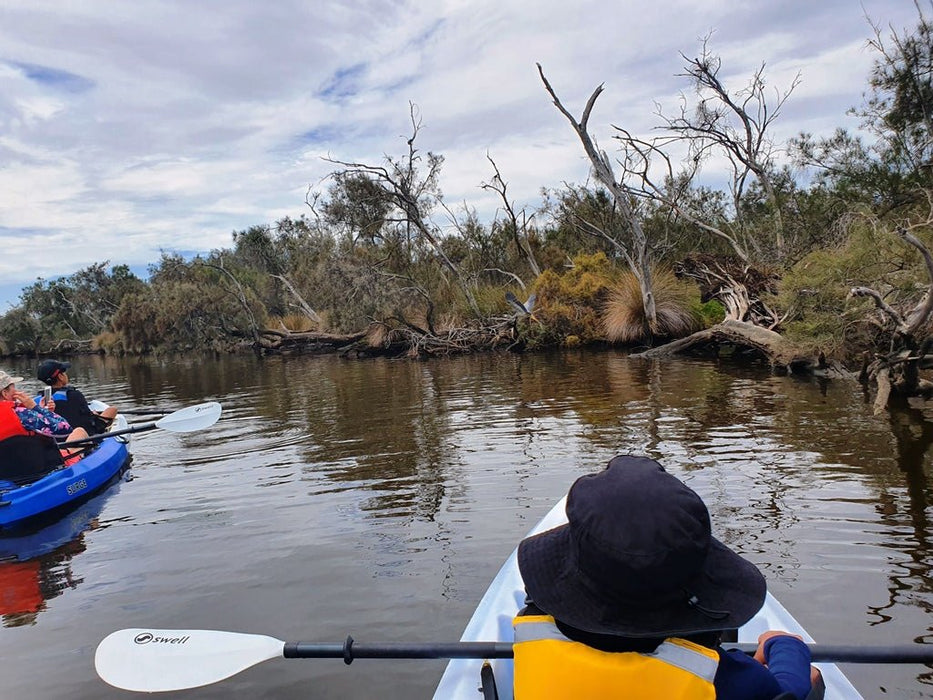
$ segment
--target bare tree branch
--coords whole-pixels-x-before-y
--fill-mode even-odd
[[[598,150],[587,130],[587,124],[596,101],[603,90],[603,85],[598,86],[587,101],[579,123],[562,104],[545,76],[541,65],[537,64],[540,78],[558,110],[566,117],[577,134],[590,161],[597,179],[610,193],[632,235],[632,250],[625,249],[620,243],[618,247],[623,249],[625,258],[640,287],[646,324],[652,333],[658,332],[657,311],[653,288],[651,265],[651,253],[648,239],[640,220],[630,201],[629,194],[616,180],[609,158],[605,153]]]
[[[500,197],[510,224],[513,240],[516,246],[525,258],[534,276],[540,275],[540,269],[530,245],[528,233],[528,218],[524,209],[521,210],[521,224],[519,221],[513,205],[509,200],[507,194],[507,184],[502,177],[497,165],[487,152],[487,159],[493,167],[494,175],[490,182],[481,184],[482,188],[496,192]]]

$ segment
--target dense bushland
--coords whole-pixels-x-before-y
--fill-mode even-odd
[[[268,348],[267,334],[301,333],[310,339],[369,331],[363,343],[395,353],[407,346],[436,352],[469,350],[465,337],[477,337],[478,343],[533,347],[611,343],[650,347],[728,318],[766,326],[841,360],[854,361],[864,352],[890,348],[904,330],[896,316],[922,311],[933,273],[923,251],[933,245],[933,42],[930,23],[919,6],[917,26],[885,36],[877,28],[869,42],[877,56],[863,105],[852,110],[863,119],[860,135],[842,131],[821,140],[804,133],[787,144],[776,143],[770,133],[796,82],[775,93],[761,70],[737,88],[722,83],[720,59],[704,44],[699,58],[685,60],[685,102],[674,115],[659,114],[658,135],[648,140],[614,126],[615,152],[598,151],[588,132],[590,111],[603,88],[597,87],[578,119],[564,106],[541,68],[543,85],[570,124],[593,165],[593,181],[548,188],[536,207],[511,201],[505,177],[488,155],[492,175],[481,186],[501,197],[500,215],[484,222],[466,205],[455,211],[443,200],[443,156],[418,150],[419,123],[414,108],[408,150],[377,165],[334,161],[334,173],[322,189],[308,195],[306,214],[233,232],[230,246],[188,259],[167,253],[151,265],[146,280],[105,261],[58,280],[39,280],[22,291],[19,304],[0,318],[0,351],[11,354],[88,351],[135,353]],[[734,166],[717,190],[704,168],[713,158]],[[928,319],[910,328],[912,346],[929,337]],[[456,334],[466,327],[476,336]]]

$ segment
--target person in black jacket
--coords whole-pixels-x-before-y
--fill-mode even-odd
[[[118,411],[113,405],[100,412],[92,411],[82,392],[68,385],[69,379],[67,373],[71,363],[54,360],[45,360],[38,365],[37,376],[39,380],[52,387],[55,412],[64,417],[73,428],[82,427],[91,435],[105,433]]]

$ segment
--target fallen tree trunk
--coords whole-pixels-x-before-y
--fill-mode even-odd
[[[473,353],[514,345],[519,340],[514,319],[487,325],[478,322],[462,327],[434,332],[408,325],[389,328],[383,326],[378,334],[370,333],[364,338],[345,347],[341,354],[360,357],[385,356],[430,357]]]
[[[632,355],[636,357],[655,358],[672,357],[679,354],[718,355],[722,346],[729,346],[750,352],[767,361],[775,373],[811,374],[825,376],[848,376],[848,372],[831,362],[827,362],[821,353],[815,355],[802,349],[774,331],[742,321],[728,320],[670,343]]]
[[[933,347],[933,336],[929,336],[929,326],[933,317],[933,252],[919,239],[911,233],[911,229],[928,229],[933,223],[933,191],[926,192],[930,207],[928,219],[910,225],[898,227],[895,232],[899,238],[919,251],[924,261],[928,280],[927,288],[918,302],[908,310],[894,308],[879,291],[866,287],[855,287],[850,290],[850,297],[871,297],[877,311],[892,328],[890,347],[886,353],[876,355],[873,361],[866,360],[858,379],[868,388],[873,382],[877,389],[873,409],[877,415],[895,404],[901,404],[914,397],[929,400],[933,394],[933,383],[921,378],[920,371],[931,364],[930,351]]]
[[[268,352],[291,352],[300,353],[304,352],[315,353],[334,352],[363,339],[366,335],[365,331],[345,335],[316,332],[293,332],[266,328],[261,331],[258,343],[260,350]]]
[[[491,319],[486,322],[473,321],[462,327],[433,331],[397,321],[391,324],[375,323],[363,331],[345,335],[316,332],[297,332],[268,328],[261,331],[258,349],[262,352],[275,353],[319,353],[338,352],[344,356],[368,357],[383,356],[396,357],[400,356],[423,357],[463,354],[506,347],[513,349],[522,343],[521,335],[518,331],[518,315]]]

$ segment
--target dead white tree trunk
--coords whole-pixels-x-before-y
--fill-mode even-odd
[[[646,233],[626,191],[616,179],[612,166],[606,153],[599,150],[588,132],[588,121],[595,102],[603,90],[602,84],[596,88],[588,100],[579,121],[564,107],[545,76],[541,65],[537,64],[540,77],[555,106],[568,120],[577,134],[590,161],[596,178],[611,194],[631,233],[631,248],[614,238],[609,238],[627,264],[639,283],[646,323],[651,333],[657,333],[658,329],[656,304],[653,289],[651,263],[651,251]]]
[[[876,356],[874,360],[866,359],[860,374],[860,381],[867,385],[873,382],[877,389],[874,404],[875,414],[886,410],[896,397],[902,399],[915,396],[929,396],[933,391],[933,384],[920,377],[920,369],[929,366],[933,359],[933,338],[928,337],[921,342],[919,335],[933,321],[933,255],[927,246],[910,231],[921,227],[928,228],[933,224],[933,192],[925,192],[931,207],[927,220],[897,228],[895,234],[909,245],[917,249],[923,258],[928,279],[928,285],[922,298],[914,307],[902,313],[888,303],[879,291],[865,287],[856,287],[850,290],[850,297],[867,297],[872,299],[876,308],[893,326],[891,348],[888,353]]]
[[[321,320],[318,314],[314,311],[297,290],[288,278],[284,275],[273,274],[272,277],[279,280],[286,287],[296,300],[296,304],[307,317],[319,325],[321,324]]]

